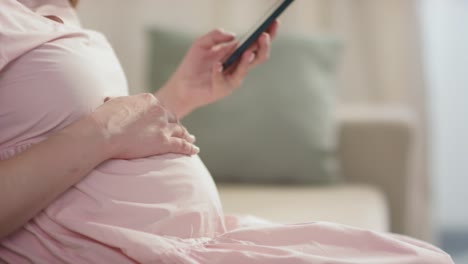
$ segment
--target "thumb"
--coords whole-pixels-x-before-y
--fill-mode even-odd
[[[226,42],[231,41],[235,38],[235,34],[227,32],[223,30],[219,29],[216,29],[203,36],[198,40],[200,44],[201,45],[206,48],[211,48],[216,45]]]
[[[231,41],[231,42],[224,44],[219,45],[213,48],[214,56],[217,61],[224,60],[222,59],[227,59],[228,56],[235,51],[236,48],[238,47],[239,43],[238,41]]]

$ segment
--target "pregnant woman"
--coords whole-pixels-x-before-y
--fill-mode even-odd
[[[215,184],[197,154],[199,150],[194,144],[196,139],[177,121],[195,109],[225,97],[238,87],[251,68],[265,61],[268,57],[270,42],[278,27],[277,23],[244,55],[236,68],[227,73],[222,72],[221,59],[237,46],[232,34],[216,30],[196,40],[176,72],[158,93],[128,96],[126,79],[111,47],[101,34],[81,28],[74,9],[76,1],[60,0],[0,0],[0,263],[178,263],[182,264],[223,263],[362,263],[409,264],[452,263],[449,256],[431,245],[405,237],[362,230],[329,223],[312,223],[296,225],[279,225],[258,220],[224,216]]]

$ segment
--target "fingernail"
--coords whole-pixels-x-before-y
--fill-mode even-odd
[[[218,29],[224,34],[231,35],[231,36],[235,36],[235,33],[233,32],[228,31],[223,28]]]
[[[236,35],[236,33],[235,32],[225,31],[224,32],[225,34],[235,37]]]
[[[200,152],[200,148],[196,146],[194,146],[195,153],[199,154],[198,153]]]
[[[217,69],[219,73],[220,71],[220,73],[223,72],[224,69],[222,64],[220,62],[217,67],[219,68]]]
[[[253,53],[252,53],[249,59],[249,63],[252,63],[253,62],[255,58],[255,54]]]
[[[194,135],[190,135],[189,137],[192,142],[195,142],[196,141],[196,137]]]

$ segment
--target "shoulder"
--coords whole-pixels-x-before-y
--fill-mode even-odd
[[[0,38],[0,72],[10,62],[25,53],[45,43],[70,33],[70,29],[66,30],[61,25],[54,21],[45,18],[42,13],[48,13],[62,17],[70,23],[75,23],[77,19],[76,15],[66,0],[1,0],[0,3]],[[75,24],[75,28],[79,29],[79,24]]]

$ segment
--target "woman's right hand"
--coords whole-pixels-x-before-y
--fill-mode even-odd
[[[170,153],[188,155],[194,155],[199,153],[199,148],[194,145],[195,137],[188,132],[178,121],[173,114],[166,110],[155,96],[151,94],[139,94],[139,95],[120,97],[108,100],[91,115],[105,135],[107,149],[111,158],[120,159],[133,159],[165,154]]]

